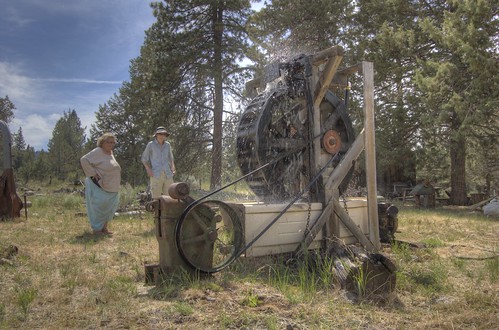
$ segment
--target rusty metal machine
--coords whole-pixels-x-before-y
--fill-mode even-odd
[[[312,55],[302,55],[283,63],[270,64],[266,69],[263,77],[247,83],[247,92],[254,97],[242,114],[237,131],[237,160],[243,176],[197,200],[190,198],[186,184],[176,184],[171,187],[170,196],[162,196],[154,206],[157,238],[160,243],[160,268],[166,272],[185,267],[205,273],[217,272],[230,264],[241,255],[256,256],[265,254],[289,252],[300,255],[311,248],[324,247],[332,237],[351,243],[359,243],[369,251],[377,251],[380,245],[374,154],[373,70],[372,63],[363,62],[355,66],[338,70],[343,57],[343,49],[337,46]],[[347,111],[349,76],[360,72],[363,77],[365,120],[364,129],[356,137]],[[340,202],[340,195],[349,183],[354,162],[365,148],[366,153],[367,185],[368,195],[366,200]],[[254,203],[223,202],[209,199],[213,195],[244,179],[259,200]],[[393,219],[396,214],[393,208],[385,216],[383,223],[387,224],[382,230],[394,231]]]
[[[20,216],[20,212],[24,204],[16,192],[14,176],[12,165],[11,142],[11,137],[10,132],[6,123],[0,120],[0,144],[1,148],[0,153],[0,164],[2,165],[0,173],[2,173],[0,177],[0,220],[15,218]]]

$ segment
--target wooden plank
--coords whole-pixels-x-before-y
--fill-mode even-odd
[[[326,190],[330,190],[332,191],[336,190],[345,177],[348,173],[353,163],[359,156],[363,150],[365,141],[364,140],[365,131],[363,129],[357,137],[352,145],[344,156],[339,164],[335,167],[333,171],[324,184]]]
[[[361,63],[360,63],[353,66],[348,67],[338,71],[338,75],[344,75],[348,76],[361,71],[362,65]]]
[[[337,214],[341,221],[367,250],[374,252],[378,251],[378,247],[375,246],[364,234],[360,229],[354,222],[340,204],[338,200],[332,200],[331,204],[333,205],[333,211]]]
[[[368,215],[370,230],[370,241],[378,248],[380,248],[379,225],[378,221],[377,198],[376,168],[375,139],[374,105],[374,74],[373,63],[364,61],[362,65],[364,88],[364,101],[365,119],[364,123],[365,135],[365,158],[367,181]]]
[[[298,245],[294,253],[296,255],[302,255],[306,251],[317,235],[322,229],[329,218],[333,209],[333,205],[330,201],[323,210],[321,214],[317,220],[310,228],[302,243]]]
[[[314,96],[314,108],[319,108],[320,105],[325,94],[328,89],[331,82],[342,60],[342,56],[334,56],[329,59],[315,87]]]
[[[469,205],[469,210],[477,210],[482,206],[486,204],[491,201],[495,197],[491,197],[487,199],[477,203],[470,206]]]

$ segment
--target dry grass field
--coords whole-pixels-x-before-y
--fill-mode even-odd
[[[308,329],[498,329],[499,322],[499,219],[491,219],[464,209],[438,208],[434,210],[417,210],[410,207],[400,207],[398,240],[417,244],[397,243],[383,247],[383,252],[393,260],[397,267],[397,286],[394,294],[381,301],[365,295],[357,295],[340,290],[325,269],[311,270],[304,266],[288,267],[278,258],[251,259],[242,257],[228,268],[209,277],[200,277],[177,274],[168,279],[160,286],[145,286],[144,263],[157,263],[159,258],[158,246],[153,229],[153,213],[118,217],[109,225],[115,235],[95,237],[91,234],[86,217],[78,214],[84,211],[83,198],[74,195],[32,196],[28,220],[22,218],[0,223],[0,329]]]

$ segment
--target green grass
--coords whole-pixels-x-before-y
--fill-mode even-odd
[[[0,266],[0,329],[34,328],[51,329],[109,328],[216,329],[284,329],[288,328],[313,329],[361,329],[366,328],[395,329],[462,328],[491,329],[497,324],[499,268],[497,238],[499,222],[463,210],[449,209],[425,210],[400,208],[398,240],[390,246],[384,246],[383,251],[397,266],[397,287],[394,295],[381,304],[369,299],[364,286],[370,275],[360,270],[356,275],[357,299],[353,299],[338,286],[338,282],[331,271],[333,260],[306,258],[289,262],[286,256],[255,258],[242,257],[221,272],[206,276],[181,270],[166,275],[159,286],[146,286],[144,264],[159,262],[158,243],[154,234],[153,214],[121,215],[109,224],[115,234],[111,237],[96,237],[91,235],[87,217],[77,215],[85,212],[83,197],[76,195],[43,195],[29,197],[33,204],[28,217],[0,223],[0,252],[8,245],[18,246],[19,253]],[[477,256],[474,260],[460,257]],[[479,258],[496,254],[495,258]]]
[[[33,302],[37,295],[38,291],[38,290],[32,287],[20,287],[16,289],[17,297],[16,295],[17,300],[17,304],[22,314],[23,321],[24,319],[25,321],[27,317]]]
[[[490,259],[486,261],[486,263],[485,267],[488,275],[491,282],[494,283],[498,282],[499,278],[499,257],[495,255],[495,257]]]
[[[251,308],[252,307],[257,307],[261,305],[261,300],[259,296],[252,290],[248,290],[241,303],[243,305]]]

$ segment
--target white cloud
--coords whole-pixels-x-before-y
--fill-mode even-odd
[[[5,97],[3,96],[8,95],[11,100],[25,98],[30,99],[31,94],[35,87],[32,82],[31,79],[19,73],[18,69],[12,65],[8,63],[4,62],[0,62],[0,97]]]
[[[86,133],[89,134],[90,125],[95,121],[95,112],[98,108],[96,104],[105,102],[108,96],[89,92],[81,95],[80,99],[52,99],[53,91],[43,83],[82,83],[98,85],[117,85],[123,83],[119,81],[105,81],[89,79],[34,79],[21,74],[19,69],[11,64],[0,61],[0,97],[8,96],[15,106],[14,117],[9,126],[11,133],[16,133],[21,126],[26,143],[38,150],[47,150],[47,144],[52,136],[52,132],[56,122],[60,119],[64,111],[76,110],[83,126],[87,128]]]
[[[11,127],[11,133],[15,133],[22,127],[23,136],[27,144],[28,144],[36,150],[46,149],[47,141],[52,138],[52,132],[56,122],[62,116],[58,114],[51,114],[47,116],[43,116],[36,114],[31,114],[22,119],[16,118],[13,119]]]

